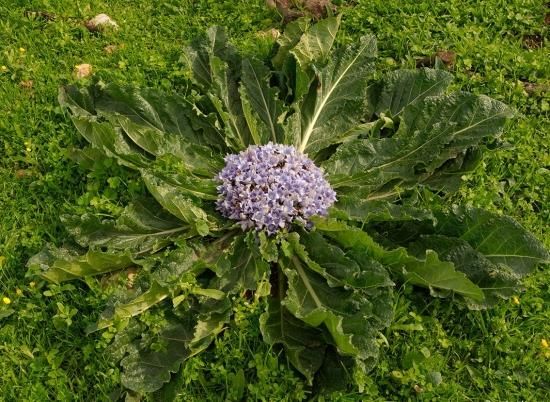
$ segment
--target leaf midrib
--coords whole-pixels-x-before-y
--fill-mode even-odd
[[[277,143],[276,132],[275,127],[271,118],[271,114],[269,113],[270,109],[269,108],[261,85],[255,70],[250,62],[251,61],[247,61],[251,70],[255,80],[259,89],[258,93],[261,95],[261,99],[265,109],[269,118],[269,123],[270,129],[272,136],[273,141]]]
[[[364,45],[331,87],[326,96],[322,100],[320,104],[316,109],[316,111],[305,132],[298,150],[303,153],[305,149],[318,119],[328,100],[339,83],[344,77],[362,54],[367,47],[370,42],[366,42]]]
[[[315,292],[304,271],[299,260],[296,256],[292,256],[292,260],[296,269],[306,288],[310,294],[318,309],[323,309],[323,303],[322,303]]]

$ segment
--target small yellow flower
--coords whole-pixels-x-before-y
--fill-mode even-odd
[[[513,296],[512,299],[513,304],[519,305],[520,304],[520,300],[517,296]]]
[[[33,288],[36,286],[36,283],[33,281],[31,281],[29,285],[32,289]]]
[[[11,299],[10,299],[7,297],[3,297],[2,302],[3,300],[3,303],[7,305],[10,304],[11,304]]]
[[[0,67],[1,70],[5,72],[6,71],[8,70],[7,66],[3,65]]]
[[[22,296],[23,294],[22,290],[18,288],[16,289],[16,293],[18,296]]]
[[[26,51],[26,49],[22,47],[20,47],[19,50],[20,53],[25,53]]]
[[[541,347],[544,348],[549,348],[549,344],[547,340],[543,338],[542,340],[541,338]]]
[[[29,147],[27,147],[26,150],[27,152],[31,152],[33,150]]]

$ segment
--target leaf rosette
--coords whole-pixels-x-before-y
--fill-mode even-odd
[[[223,29],[214,27],[184,50],[193,90],[184,95],[98,82],[89,87],[61,87],[59,101],[68,110],[73,123],[90,145],[78,155],[81,162],[109,157],[139,174],[148,193],[130,203],[118,216],[106,217],[91,210],[84,215],[62,217],[75,242],[74,247],[47,247],[29,260],[29,267],[53,283],[121,272],[137,273],[137,285],[122,288],[91,330],[119,327],[112,351],[123,367],[122,384],[136,392],[152,392],[162,387],[188,358],[208,348],[217,335],[232,326],[234,297],[255,297],[264,308],[259,324],[265,342],[282,348],[289,362],[312,384],[317,378],[340,368],[364,371],[374,366],[380,349],[381,332],[392,323],[395,284],[408,282],[438,297],[458,296],[471,308],[484,308],[513,294],[521,285],[521,279],[549,256],[541,244],[512,219],[470,207],[427,208],[417,195],[428,190],[441,198],[458,189],[461,176],[476,166],[487,143],[498,137],[512,112],[506,105],[485,96],[447,90],[453,77],[446,71],[426,69],[393,71],[382,75],[375,74],[376,40],[369,35],[348,46],[334,46],[340,18],[334,16],[311,26],[301,19],[288,25],[270,61],[243,58],[228,42]],[[156,318],[154,329],[138,318],[146,310]]]

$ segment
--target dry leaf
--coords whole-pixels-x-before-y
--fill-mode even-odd
[[[46,22],[53,21],[56,19],[56,15],[48,12],[40,11],[25,10],[24,14],[27,18],[39,20]]]
[[[15,175],[16,179],[23,179],[27,177],[32,176],[32,173],[28,170],[22,169],[18,169],[17,171],[16,169]]]
[[[96,16],[90,20],[85,23],[87,29],[92,32],[97,32],[102,31],[106,29],[118,29],[118,24],[107,15],[102,13]]]
[[[138,270],[137,267],[132,267],[127,270],[127,281],[126,285],[127,289],[132,289],[134,285],[135,281],[136,278],[138,274]]]
[[[308,14],[315,19],[320,19],[327,15],[327,9],[335,9],[335,7],[330,0],[266,0],[266,5],[271,8],[277,9],[279,13],[283,16],[285,22],[288,22]]]
[[[260,38],[270,39],[274,39],[274,40],[278,39],[281,33],[280,32],[280,31],[274,28],[269,29],[263,31],[259,31],[256,35]]]
[[[537,34],[530,34],[528,35],[524,35],[523,38],[523,46],[528,49],[530,49],[541,48],[543,44],[543,38],[541,35]]]
[[[25,89],[32,89],[33,85],[33,81],[31,80],[25,80],[20,82],[20,87],[24,88]]]
[[[434,67],[435,63],[436,63],[436,59],[440,59],[443,64],[448,68],[452,68],[456,61],[456,53],[451,51],[437,51],[436,53],[430,56],[422,57],[416,59],[416,68],[425,67]]]
[[[105,46],[104,49],[103,49],[105,53],[110,54],[114,53],[118,48],[118,46],[116,45],[109,45]]]
[[[90,64],[81,64],[75,66],[75,77],[78,79],[86,78],[92,74],[92,65]]]
[[[550,92],[550,85],[543,83],[534,83],[527,81],[522,81],[522,84],[524,88],[528,95],[539,95],[548,92]]]

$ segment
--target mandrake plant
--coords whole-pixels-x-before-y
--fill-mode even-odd
[[[268,62],[242,57],[227,41],[223,29],[214,27],[184,50],[192,89],[184,95],[98,82],[89,87],[63,86],[58,97],[89,146],[80,151],[80,161],[109,158],[138,172],[149,193],[127,205],[119,216],[103,216],[92,212],[62,219],[75,242],[61,248],[48,246],[29,261],[30,269],[53,283],[130,270],[138,273],[133,286],[123,286],[91,331],[117,326],[116,355],[120,360],[123,386],[138,392],[152,392],[162,387],[188,358],[204,351],[223,330],[231,330],[235,298],[255,298],[264,309],[259,324],[264,341],[281,349],[293,367],[318,389],[338,378],[344,386],[376,364],[382,331],[392,323],[395,285],[406,283],[428,290],[432,296],[452,298],[473,308],[485,308],[519,291],[521,279],[549,257],[542,245],[511,218],[479,209],[445,204],[446,196],[458,189],[463,174],[475,168],[488,144],[498,137],[512,112],[506,105],[485,96],[447,90],[453,78],[447,71],[429,69],[399,70],[380,75],[375,69],[376,41],[368,35],[347,46],[334,45],[341,18],[333,17],[312,25],[302,19],[288,25]],[[137,317],[148,309],[148,321]]]

